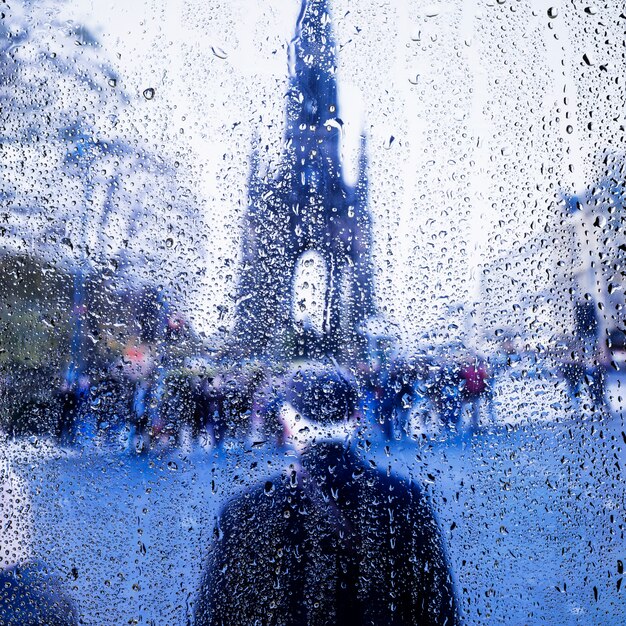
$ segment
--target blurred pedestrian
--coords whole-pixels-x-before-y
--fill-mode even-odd
[[[575,358],[575,356],[570,355],[561,361],[559,371],[567,386],[567,390],[573,406],[576,411],[580,408],[580,401],[585,378],[585,368],[584,364]]]
[[[484,360],[476,356],[465,360],[460,370],[462,402],[463,406],[469,403],[471,412],[471,423],[470,428],[474,430],[478,428],[480,421],[480,411],[483,400],[487,393],[489,386],[489,374]]]
[[[256,432],[257,440],[269,441],[271,445],[282,447],[285,442],[285,434],[280,415],[285,403],[285,383],[284,376],[280,373],[268,373],[267,377],[260,386],[255,397],[255,426],[253,436]]]
[[[390,441],[394,439],[399,439],[406,433],[409,413],[416,399],[416,393],[415,389],[416,377],[415,371],[406,362],[398,360],[392,363],[389,374],[386,378],[380,410],[380,420],[385,440]]]
[[[97,432],[97,441],[106,444],[113,444],[119,441],[131,408],[131,400],[132,394],[128,382],[122,378],[113,369],[91,387],[89,397],[89,409],[93,414]]]
[[[224,402],[223,381],[221,373],[218,371],[203,381],[202,392],[202,401],[205,407],[205,413],[204,424],[212,446],[222,447],[227,433],[227,422],[224,409]]]
[[[429,386],[432,402],[436,413],[443,426],[449,428],[456,429],[460,426],[462,410],[461,383],[460,372],[458,366],[452,362],[444,362],[435,372],[432,381]]]
[[[133,392],[129,417],[129,430],[128,447],[130,451],[143,452],[149,449],[150,442],[149,425],[150,420],[149,408],[154,367],[154,358],[149,345],[136,338],[130,340],[123,352],[120,365],[123,374],[133,388]]]
[[[606,372],[603,363],[603,347],[599,343],[600,323],[597,303],[588,293],[578,298],[574,306],[575,328],[576,339],[581,349],[581,362],[584,366],[584,372],[581,378],[581,383],[585,384],[588,390],[590,400],[595,407],[602,407],[605,403],[605,394]]]

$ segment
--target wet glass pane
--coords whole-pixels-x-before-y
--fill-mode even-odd
[[[515,0],[434,2],[362,0],[96,2],[17,0],[0,5],[0,625],[424,624],[620,624],[626,611],[623,589],[626,324],[624,314],[626,131],[624,105],[626,12],[619,2],[600,4]]]

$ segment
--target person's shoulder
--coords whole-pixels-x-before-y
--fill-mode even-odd
[[[423,502],[426,497],[421,485],[415,478],[390,471],[382,467],[374,460],[366,460],[355,456],[353,476],[358,476],[358,484],[364,488],[383,496],[389,501]]]
[[[228,499],[222,507],[219,516],[223,524],[232,521],[238,525],[248,521],[257,522],[258,518],[280,506],[283,501],[288,497],[287,477],[283,474],[277,473],[260,482],[253,485]]]
[[[366,504],[370,521],[377,520],[387,526],[393,519],[393,526],[398,537],[412,537],[417,544],[424,545],[439,534],[437,521],[430,498],[425,491],[419,478],[401,475],[393,472],[389,473],[383,468],[374,468],[370,466],[365,468],[362,475],[357,482],[359,486],[358,499]]]
[[[387,494],[392,499],[397,502],[402,502],[408,505],[413,505],[420,504],[426,501],[427,499],[421,484],[411,477],[407,477],[396,473],[387,474],[389,473],[378,470],[381,492]]]

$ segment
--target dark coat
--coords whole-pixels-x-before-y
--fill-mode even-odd
[[[414,483],[384,474],[359,461],[343,447],[335,444],[319,444],[309,450],[302,459],[303,471],[277,478],[236,498],[221,512],[216,530],[216,540],[210,552],[196,608],[196,626],[223,625],[316,625],[320,624],[357,625],[457,625],[457,611],[452,582],[435,518],[422,490]]]

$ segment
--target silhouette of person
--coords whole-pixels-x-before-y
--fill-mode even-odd
[[[431,508],[421,488],[411,480],[383,473],[357,457],[346,445],[354,428],[354,418],[357,399],[356,387],[350,376],[334,367],[316,365],[299,368],[291,377],[287,393],[289,403],[281,413],[287,439],[299,453],[299,462],[291,465],[287,471],[231,500],[219,515],[196,606],[195,626],[249,624],[282,625],[316,624],[457,625],[458,614],[451,576],[438,528]]]
[[[0,625],[5,626],[74,626],[78,624],[75,609],[59,577],[52,574],[42,562],[33,560],[31,550],[33,526],[31,515],[31,504],[24,484],[12,470],[7,459],[0,456],[0,508],[3,518],[0,527],[0,545],[2,549],[0,556]]]

